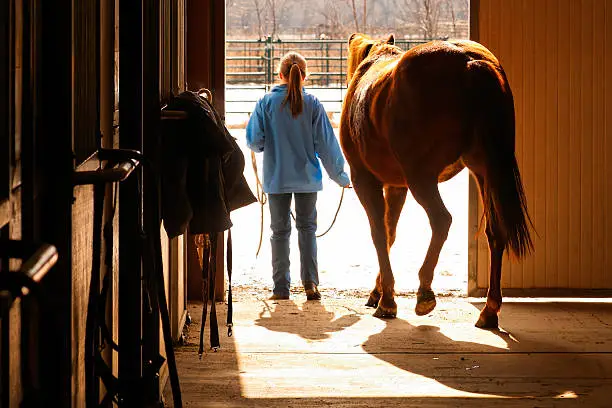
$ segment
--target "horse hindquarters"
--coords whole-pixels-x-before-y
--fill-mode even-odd
[[[491,259],[490,281],[486,304],[477,323],[477,327],[497,327],[497,315],[501,307],[502,298],[500,285],[502,256],[505,249],[509,249],[518,259],[527,255],[533,248],[528,225],[532,223],[528,214],[526,200],[514,150],[515,138],[515,127],[514,108],[512,94],[504,74],[492,63],[480,60],[468,62],[468,69],[471,76],[475,138],[472,153],[465,156],[468,167],[475,173],[480,189],[487,225],[486,229]]]

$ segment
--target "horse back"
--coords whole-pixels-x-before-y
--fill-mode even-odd
[[[484,47],[474,42],[468,41],[449,42],[443,41],[434,41],[411,49],[402,56],[394,69],[385,106],[379,106],[377,115],[382,117],[381,121],[386,123],[387,138],[394,152],[401,152],[403,159],[409,154],[415,166],[431,168],[432,172],[441,172],[450,164],[456,162],[471,143],[473,134],[470,129],[474,115],[472,100],[472,78],[468,69],[468,63],[473,60],[487,60],[498,66],[498,60]]]
[[[423,172],[428,172],[444,179],[451,177],[462,167],[461,156],[469,147],[471,140],[470,122],[472,115],[470,103],[470,76],[468,72],[468,62],[472,60],[486,60],[499,68],[499,62],[492,53],[480,44],[470,41],[434,41],[416,47],[391,59],[375,60],[362,64],[350,86],[343,111],[341,138],[350,165],[357,163],[367,168],[385,184],[404,185],[407,166],[412,166]]]

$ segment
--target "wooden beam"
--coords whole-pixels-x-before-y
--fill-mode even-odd
[[[142,113],[143,151],[156,169],[161,168],[160,157],[161,136],[159,131],[160,125],[160,0],[148,0],[143,2],[142,33],[142,87]],[[147,304],[146,299],[143,299],[143,375],[148,369],[149,364],[160,356],[160,316],[155,304]],[[156,190],[160,188],[159,180],[151,179],[145,170],[143,181],[144,199],[147,204],[143,209],[145,221],[153,214],[159,215],[157,209],[153,209],[158,197],[150,193],[154,190],[153,183],[157,183]],[[161,403],[160,382],[159,376],[153,376],[145,386],[146,400],[156,403]],[[151,269],[147,268],[143,272],[143,276],[150,282],[157,278]],[[158,220],[157,228],[161,228],[161,220]],[[154,234],[150,230],[148,234]],[[151,293],[149,297],[155,296]]]
[[[215,108],[219,113],[221,117],[225,120],[225,32],[225,8],[226,2],[211,1],[212,13],[211,26],[212,24],[211,51],[212,58],[211,63],[211,83],[208,88],[212,91],[213,97],[213,101]]]
[[[214,105],[221,117],[225,119],[225,2],[215,2],[211,0],[186,0],[187,13],[187,33],[186,37],[187,85],[190,90],[197,90],[201,88],[207,88],[212,92]],[[224,272],[225,268],[224,255],[224,234],[220,233],[218,240],[216,287],[215,298],[220,301],[225,300],[225,285]],[[197,281],[202,271],[189,268],[188,273],[191,277],[189,281]]]
[[[196,91],[201,88],[207,88],[213,92],[213,104],[223,118],[225,113],[225,2],[216,2],[209,0],[186,0],[187,12],[187,32],[186,41],[187,47],[186,54],[187,88]]]
[[[210,73],[211,59],[210,48],[212,33],[210,21],[211,19],[210,0],[186,0],[186,28],[187,32],[186,39],[187,48],[186,53],[186,74],[187,88],[191,90],[196,90],[203,87],[210,87],[211,78]]]
[[[479,20],[480,0],[470,0],[469,21],[469,26],[470,30],[469,35],[470,40],[479,42],[480,33],[479,30]]]
[[[119,342],[121,349],[119,356],[119,379],[128,381],[140,378],[142,373],[141,331],[142,327],[142,273],[139,246],[136,240],[139,235],[139,219],[140,215],[138,185],[137,177],[132,177],[120,184],[119,228]],[[143,144],[142,120],[143,110],[142,102],[143,84],[142,76],[143,66],[142,56],[143,48],[143,0],[119,0],[119,102],[120,106],[119,115],[120,129],[119,144],[120,148],[142,150]]]
[[[0,118],[0,205],[3,200],[8,200],[10,196],[10,169],[11,165],[10,161],[10,157],[12,149],[11,142],[11,136],[13,132],[12,126],[13,100],[12,90],[14,82],[13,71],[14,73],[13,44],[14,42],[12,32],[14,25],[12,17],[12,12],[11,1],[6,1],[0,7]],[[4,212],[0,212],[0,228],[5,225],[2,221]]]
[[[478,247],[479,241],[478,237],[480,218],[482,207],[480,203],[480,196],[478,187],[476,182],[470,173],[468,185],[468,234],[467,238],[468,244],[468,283],[467,292],[469,296],[474,296],[478,288],[478,257],[479,251]],[[471,40],[478,41],[479,35],[479,16],[480,0],[470,0],[470,6],[469,21],[470,31],[469,35]]]
[[[56,246],[60,257],[54,269],[43,281],[44,291],[53,295],[48,308],[54,317],[45,319],[44,313],[41,330],[46,340],[42,342],[39,356],[41,367],[39,378],[44,379],[42,397],[58,406],[72,406],[72,364],[74,356],[74,346],[71,341],[73,317],[72,306],[72,286],[73,282],[72,259],[72,207],[73,191],[71,175],[74,169],[73,155],[74,113],[73,19],[74,5],[71,0],[59,0],[52,2],[40,0],[24,0],[24,27],[23,76],[24,80],[22,134],[23,204],[23,240],[42,241]]]

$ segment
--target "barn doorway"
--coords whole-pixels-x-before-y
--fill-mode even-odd
[[[283,54],[291,49],[301,52],[308,61],[310,74],[305,85],[307,90],[321,100],[337,133],[340,113],[346,88],[346,41],[351,32],[366,30],[372,37],[382,37],[394,32],[397,46],[407,49],[433,38],[468,38],[469,4],[467,0],[434,3],[437,8],[434,15],[428,15],[418,2],[414,2],[414,7],[392,22],[388,17],[392,2],[372,2],[364,20],[362,9],[353,9],[349,3],[316,2],[306,14],[298,18],[289,11],[295,6],[291,1],[275,2],[232,1],[226,12],[226,123],[242,148],[247,162],[245,174],[254,192],[256,183],[245,135],[245,126],[257,100],[277,82],[277,65]],[[377,259],[366,214],[353,190],[349,190],[345,195],[336,223],[326,235],[318,239],[320,288],[331,296],[364,295],[371,290],[378,271]],[[468,286],[468,196],[469,173],[465,170],[453,179],[439,186],[441,195],[454,220],[436,269],[433,286],[437,293],[466,294]],[[271,289],[271,263],[269,209],[264,207],[263,233],[261,249],[256,258],[261,220],[260,209],[257,204],[232,212],[232,219],[235,225],[234,244],[234,287],[260,292]],[[418,272],[427,250],[431,233],[427,215],[409,194],[398,225],[397,239],[391,251],[391,259],[396,282],[396,290],[399,295],[414,293],[419,285]],[[318,233],[325,231],[332,222],[340,199],[341,189],[324,175],[324,190],[318,194]],[[297,233],[294,228],[291,239],[291,260],[292,290],[302,293],[299,277],[299,254],[297,244]],[[262,172],[262,154],[257,154],[258,171]],[[270,8],[273,2],[277,8],[274,13]],[[354,20],[353,11],[360,17]]]
[[[611,306],[608,298],[593,302],[556,299],[504,299],[502,330],[481,330],[473,327],[483,301],[454,297],[440,298],[436,312],[420,318],[413,313],[414,296],[398,296],[398,315],[396,319],[376,319],[357,294],[370,289],[377,268],[365,216],[355,197],[348,196],[333,231],[319,241],[323,302],[307,302],[302,294],[289,300],[271,301],[257,295],[269,289],[268,218],[264,219],[263,249],[259,258],[255,258],[259,227],[259,208],[253,206],[232,213],[235,226],[234,281],[239,287],[252,290],[235,301],[235,334],[229,338],[222,333],[222,343],[229,352],[212,354],[203,363],[194,357],[197,337],[195,330],[179,358],[186,376],[184,384],[194,406],[234,406],[239,405],[276,407],[299,406],[470,406],[556,404],[563,398],[591,406],[602,406],[611,389],[608,339]],[[560,43],[552,33],[566,33],[559,21],[568,22],[578,6],[568,0],[551,6],[560,13],[546,11],[551,4],[517,8],[515,2],[472,0],[474,39],[479,36],[496,47],[516,72],[531,67],[529,80],[517,81],[517,107],[525,103],[525,87],[534,83],[533,73],[552,68],[546,63],[516,55],[517,50],[532,50],[537,41]],[[450,183],[440,185],[442,196],[455,220],[436,271],[434,290],[443,291],[444,266],[455,239],[461,244],[464,279],[455,292],[465,293],[468,285],[479,290],[487,288],[487,274],[479,272],[487,267],[486,241],[474,239],[478,224],[477,199],[467,174],[462,173]],[[416,288],[416,272],[424,254],[430,231],[423,211],[410,199],[406,204],[398,229],[398,239],[391,254],[399,295]],[[263,86],[240,89],[226,77],[227,123],[244,148],[244,130],[240,129],[257,97],[267,89]],[[314,0],[298,13],[279,14],[277,29],[297,18],[306,18],[320,2],[327,6],[323,28],[341,26],[334,15],[340,2]],[[339,189],[328,183],[319,198],[319,224],[325,229],[339,199]],[[245,3],[231,0],[228,4],[228,39],[232,41],[232,7],[246,31],[249,18],[261,15],[240,7]],[[532,104],[518,110],[516,114],[541,119]],[[536,219],[556,229],[556,213],[547,214]],[[557,132],[556,120],[567,119],[559,113],[536,125],[551,124]],[[542,29],[534,34],[534,20],[552,24],[553,30]],[[227,44],[227,70],[241,58],[233,57]],[[244,149],[247,162],[246,176],[254,183],[249,161],[250,152]],[[279,0],[254,2],[249,4],[293,4]],[[250,43],[264,45],[267,37],[265,32]],[[401,2],[380,0],[372,8]],[[314,39],[328,32],[316,27]],[[517,134],[532,135],[524,125]],[[297,269],[292,283],[299,289]],[[555,90],[548,81],[534,81]],[[535,97],[536,106],[549,100]],[[247,75],[264,75],[264,68]],[[387,35],[393,27],[381,25]],[[254,60],[263,60],[262,56],[246,55]],[[543,143],[540,132],[532,138]],[[469,280],[467,255],[470,241]],[[560,52],[552,45],[546,52]],[[588,12],[584,17],[604,15]],[[530,144],[521,153],[533,151]],[[548,262],[549,251],[541,257]],[[347,295],[334,300],[333,295]]]

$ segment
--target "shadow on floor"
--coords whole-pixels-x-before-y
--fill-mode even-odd
[[[276,302],[272,305],[270,301],[263,300],[264,305],[255,324],[272,331],[283,332],[295,334],[305,339],[312,340],[323,340],[329,338],[331,333],[339,332],[355,324],[360,320],[360,316],[356,313],[347,314],[336,318],[336,314],[332,311],[328,311],[320,301],[311,301],[303,303],[301,308],[292,300]]]
[[[507,330],[487,330],[499,338],[505,347],[493,347],[484,343],[454,340],[441,333],[440,327],[433,325],[414,325],[403,319],[389,319],[381,332],[370,336],[362,348],[370,354],[405,371],[432,379],[448,387],[464,392],[502,397],[529,399],[538,398],[551,399],[599,397],[612,391],[612,359],[610,354],[612,343],[612,333],[603,336],[601,330],[609,324],[596,317],[601,323],[591,327],[583,321],[595,312],[600,312],[609,320],[612,316],[612,303],[513,303],[505,305],[501,321]],[[478,311],[483,307],[483,303],[471,303]],[[567,329],[565,324],[573,321],[574,329]],[[534,319],[533,312],[541,315],[542,320]],[[592,348],[597,344],[608,344],[605,347]],[[528,313],[532,314],[530,319],[521,319]],[[594,341],[593,336],[599,336],[601,341]],[[591,332],[598,325],[600,332]]]
[[[196,356],[199,321],[193,321],[186,346],[177,348],[177,357],[185,407],[364,407],[383,406],[389,408],[410,406],[429,407],[469,406],[474,407],[572,406],[577,405],[593,407],[607,406],[612,390],[612,304],[550,303],[505,304],[501,322],[507,331],[490,331],[497,340],[495,347],[474,341],[457,341],[446,335],[449,325],[413,324],[403,319],[385,320],[383,331],[370,336],[362,346],[364,351],[378,359],[407,372],[432,380],[452,389],[470,393],[464,396],[440,395],[409,397],[356,397],[349,395],[341,397],[275,398],[273,392],[260,398],[245,398],[242,381],[248,381],[248,374],[240,371],[240,357],[233,339],[222,330],[222,352],[206,354],[201,362]],[[356,323],[362,317],[358,311],[338,318],[320,302],[306,302],[301,308],[292,301],[283,301],[278,304],[265,306],[254,323],[271,331],[292,333],[306,339],[321,340]],[[191,316],[197,316],[198,305],[191,305]],[[415,386],[412,382],[403,384],[399,381],[397,387]],[[225,314],[225,305],[219,305],[219,315]],[[172,401],[166,386],[166,401]],[[461,326],[453,324],[455,330],[463,330]],[[363,390],[356,390],[357,395],[363,395]],[[254,302],[251,307],[260,307]]]

